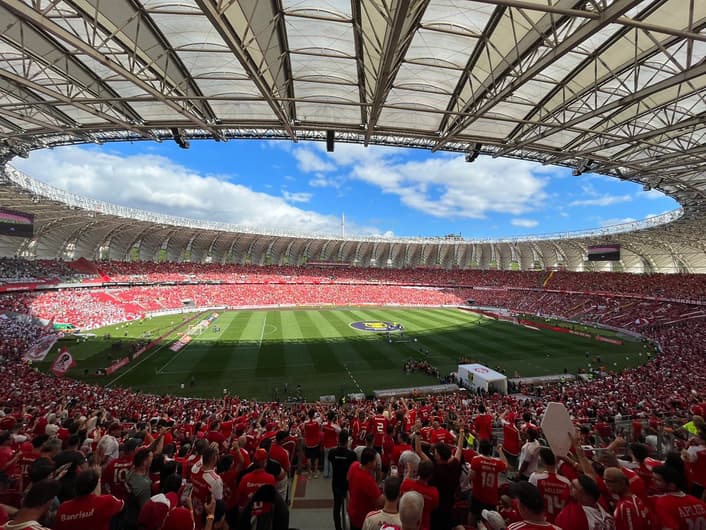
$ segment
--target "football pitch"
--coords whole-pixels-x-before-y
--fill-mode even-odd
[[[94,330],[96,338],[61,340],[58,345],[68,347],[77,364],[67,375],[97,384],[128,387],[136,391],[164,394],[205,397],[221,396],[224,390],[245,399],[285,399],[296,395],[299,385],[303,399],[314,401],[322,395],[357,393],[371,394],[376,389],[422,386],[439,383],[435,377],[421,373],[405,373],[402,365],[409,359],[426,360],[444,375],[456,369],[461,356],[503,371],[508,377],[575,373],[600,355],[600,365],[619,370],[637,365],[645,360],[642,342],[632,342],[616,345],[548,330],[534,330],[455,309],[365,308],[273,310],[225,310],[202,332],[191,330],[192,341],[176,352],[169,347],[198,322],[212,315],[213,311],[184,315],[161,316]],[[152,341],[160,337],[164,338],[125,367],[110,375],[96,376],[94,372],[123,356],[139,341]],[[56,354],[52,352],[40,368],[47,371]]]

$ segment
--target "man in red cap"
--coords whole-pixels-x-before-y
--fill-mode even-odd
[[[247,505],[250,499],[257,491],[262,486],[268,484],[274,486],[276,482],[274,476],[266,471],[265,469],[269,456],[266,450],[262,448],[258,448],[255,452],[254,463],[255,469],[243,476],[239,484],[238,493],[238,503],[241,509]]]

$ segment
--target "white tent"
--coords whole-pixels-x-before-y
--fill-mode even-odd
[[[473,364],[466,364],[458,365],[458,376],[463,385],[471,389],[476,389],[480,388],[486,391],[496,391],[507,395],[507,376],[480,364],[475,363]]]

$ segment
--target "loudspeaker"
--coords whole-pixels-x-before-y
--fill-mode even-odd
[[[334,139],[335,131],[331,130],[327,130],[326,133],[326,148],[327,152],[333,152],[334,150]]]

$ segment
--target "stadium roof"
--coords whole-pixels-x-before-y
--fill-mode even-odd
[[[472,161],[479,153],[528,159],[631,180],[673,196],[685,208],[678,233],[695,235],[703,225],[706,184],[706,5],[703,0],[258,0],[0,0],[0,155],[6,159],[40,148],[77,143],[135,140],[174,140],[185,146],[190,138],[275,138],[324,140],[330,130],[336,142],[396,145],[462,152]],[[706,252],[700,234],[693,247],[697,254]]]

